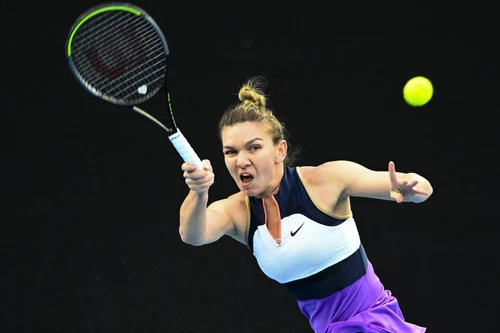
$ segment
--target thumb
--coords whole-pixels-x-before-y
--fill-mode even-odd
[[[203,159],[205,160],[202,160],[203,167],[205,170],[212,171],[212,167],[210,161],[207,159]]]

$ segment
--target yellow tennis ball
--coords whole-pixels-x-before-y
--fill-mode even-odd
[[[404,98],[409,105],[417,107],[422,106],[429,102],[433,95],[433,88],[432,84],[429,79],[421,76],[417,76],[409,80],[405,85],[403,90],[403,94]]]

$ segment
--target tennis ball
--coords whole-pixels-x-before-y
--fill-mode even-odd
[[[433,88],[432,84],[429,79],[421,76],[417,76],[409,80],[405,85],[403,89],[403,96],[407,103],[412,106],[417,107],[422,106],[429,102],[433,95]]]

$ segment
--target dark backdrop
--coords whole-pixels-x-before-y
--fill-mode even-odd
[[[481,16],[482,34],[473,35],[470,22],[455,12],[440,13],[428,7],[368,7],[279,3],[234,3],[151,1],[136,2],[152,14],[166,34],[172,51],[171,92],[179,126],[201,157],[211,160],[218,178],[211,190],[211,200],[223,198],[237,189],[225,170],[216,125],[224,109],[235,101],[240,84],[253,75],[266,75],[271,106],[288,127],[291,143],[302,146],[299,165],[316,165],[333,159],[350,159],[373,169],[385,170],[390,159],[399,171],[420,173],[431,181],[436,192],[427,202],[417,205],[353,198],[352,206],[367,253],[383,283],[398,298],[407,320],[429,328],[429,332],[478,332],[489,325],[498,309],[498,288],[486,289],[495,279],[497,237],[492,228],[497,221],[486,208],[496,203],[495,190],[480,188],[481,165],[485,166],[484,156],[495,156],[498,139],[487,131],[482,112],[496,110],[485,98],[496,93],[493,56],[484,48],[497,24]],[[73,2],[61,9],[40,4],[25,5],[26,23],[13,28],[12,33],[25,38],[14,42],[19,52],[2,54],[6,71],[17,62],[22,70],[8,84],[8,106],[16,119],[4,122],[6,131],[13,127],[15,143],[7,148],[9,172],[5,176],[8,200],[4,247],[3,300],[6,332],[310,332],[308,323],[285,290],[262,274],[248,249],[226,237],[214,244],[196,248],[182,243],[178,234],[178,209],[187,192],[180,169],[181,161],[162,130],[144,118],[96,99],[83,91],[68,71],[63,52],[66,35],[75,17],[95,3],[87,0]],[[413,109],[404,103],[401,90],[406,81],[417,74],[431,78],[436,94],[427,106]],[[161,118],[160,102],[150,107]],[[473,93],[481,91],[483,95],[471,102]]]

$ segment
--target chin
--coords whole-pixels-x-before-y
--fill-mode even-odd
[[[251,197],[255,197],[259,195],[261,193],[254,189],[247,189],[240,187],[241,192],[247,196]]]

